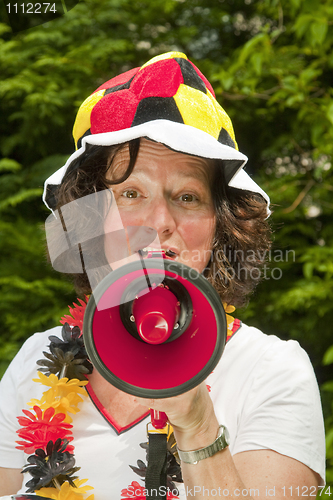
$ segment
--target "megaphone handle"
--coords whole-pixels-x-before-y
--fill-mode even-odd
[[[150,409],[151,418],[151,422],[155,429],[162,429],[166,426],[168,418],[166,414],[166,413],[158,411],[159,410]]]

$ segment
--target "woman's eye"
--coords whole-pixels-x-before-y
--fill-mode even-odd
[[[122,197],[123,196],[127,198],[137,198],[138,196],[138,192],[135,190],[127,190],[122,193]]]
[[[197,199],[197,197],[192,194],[185,194],[180,197],[181,201],[189,203],[190,202],[196,201]]]

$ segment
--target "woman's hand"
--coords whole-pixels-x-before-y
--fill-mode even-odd
[[[187,450],[196,449],[209,444],[215,440],[218,430],[219,425],[215,415],[212,401],[205,383],[205,382],[191,390],[178,396],[164,399],[148,399],[136,398],[137,402],[150,408],[167,413],[169,423],[172,425],[179,448],[185,451]]]

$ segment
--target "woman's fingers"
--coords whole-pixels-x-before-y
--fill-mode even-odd
[[[180,431],[193,430],[200,429],[203,424],[207,421],[208,417],[214,413],[212,401],[211,400],[205,382],[195,388],[183,394],[174,397],[162,399],[152,399],[136,398],[137,402],[150,408],[166,413],[169,421],[172,426]]]

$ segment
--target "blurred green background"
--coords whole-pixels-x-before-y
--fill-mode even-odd
[[[250,157],[247,170],[269,194],[273,203],[274,244],[269,259],[270,268],[247,308],[235,313],[243,320],[283,339],[296,339],[310,355],[320,385],[327,431],[328,483],[333,485],[333,308],[333,223],[332,149],[333,145],[333,0],[83,0],[64,16],[46,24],[13,34],[9,25],[4,4],[0,4],[0,135],[0,313],[1,323],[0,346],[0,369],[2,373],[25,339],[33,333],[55,326],[75,297],[70,281],[47,265],[43,229],[43,224],[48,214],[40,199],[44,179],[60,166],[73,150],[71,131],[78,105],[98,86],[119,73],[141,65],[154,55],[171,50],[183,50],[211,81],[219,101],[232,117],[240,150]]]

